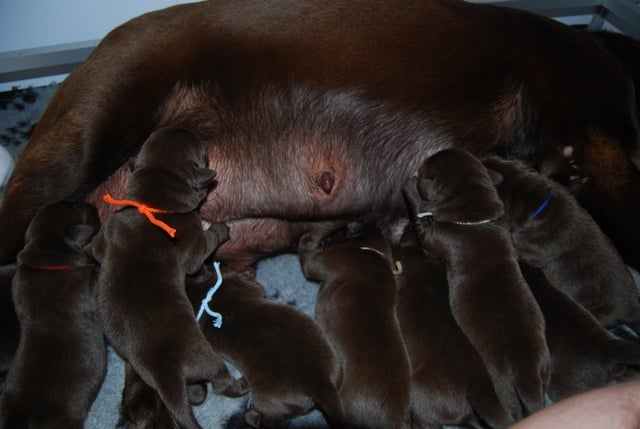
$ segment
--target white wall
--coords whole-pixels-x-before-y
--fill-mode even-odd
[[[0,0],[0,52],[16,50],[102,38],[112,28],[125,21],[142,13],[187,1],[173,0]]]
[[[0,0],[0,54],[7,52],[103,38],[111,29],[129,19],[146,12],[180,3],[187,3],[189,0]],[[5,91],[14,86],[43,85],[55,80],[60,81],[65,75],[38,79],[0,84],[0,91]]]

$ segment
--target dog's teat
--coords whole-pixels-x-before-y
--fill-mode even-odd
[[[323,190],[326,195],[330,195],[333,189],[335,182],[335,176],[332,172],[328,171],[323,171],[320,175],[317,180],[318,186]]]

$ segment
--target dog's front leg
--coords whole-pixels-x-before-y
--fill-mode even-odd
[[[322,281],[325,276],[325,270],[317,243],[317,241],[311,233],[306,233],[300,238],[298,246],[298,252],[303,273],[307,279],[314,281]]]
[[[192,256],[187,260],[185,269],[187,274],[191,275],[195,274],[212,255],[220,245],[229,239],[229,229],[225,223],[213,223],[208,230],[203,231],[203,240],[202,245],[197,248]]]

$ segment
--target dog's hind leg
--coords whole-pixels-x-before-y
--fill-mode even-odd
[[[335,386],[330,383],[323,383],[323,385],[317,388],[313,398],[316,403],[320,408],[333,429],[343,429],[349,427],[342,403]]]
[[[469,402],[476,414],[493,428],[506,428],[515,422],[502,406],[491,383],[487,382],[476,383],[476,384],[469,389],[468,396]]]
[[[146,384],[129,363],[125,363],[125,384],[122,395],[121,412],[122,416],[129,422],[139,429],[169,429],[173,428],[173,421],[168,411],[162,402],[159,396],[150,386]]]
[[[187,389],[187,384],[183,377],[179,374],[179,368],[172,366],[161,374],[157,374],[153,377],[155,382],[152,386],[158,393],[162,401],[169,411],[180,429],[202,429],[194,415],[189,400]]]

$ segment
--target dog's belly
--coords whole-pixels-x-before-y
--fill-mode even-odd
[[[453,144],[453,140],[432,124],[433,120],[426,115],[373,103],[353,91],[325,91],[302,85],[284,89],[271,85],[239,95],[221,94],[222,89],[187,88],[179,82],[164,106],[160,127],[176,127],[191,130],[203,140],[208,151],[209,167],[217,171],[216,182],[199,209],[202,220],[209,222],[226,222],[230,228],[231,239],[218,250],[218,257],[245,264],[267,255],[291,250],[303,233],[311,231],[319,238],[351,220],[384,227],[406,211],[401,188],[409,176],[414,175],[425,157]],[[98,206],[103,221],[111,209],[100,200],[107,191],[116,198],[122,195],[130,173],[129,167],[125,165],[95,190],[88,200]],[[210,107],[212,92],[221,100],[215,108]],[[176,153],[181,149],[176,142]]]

